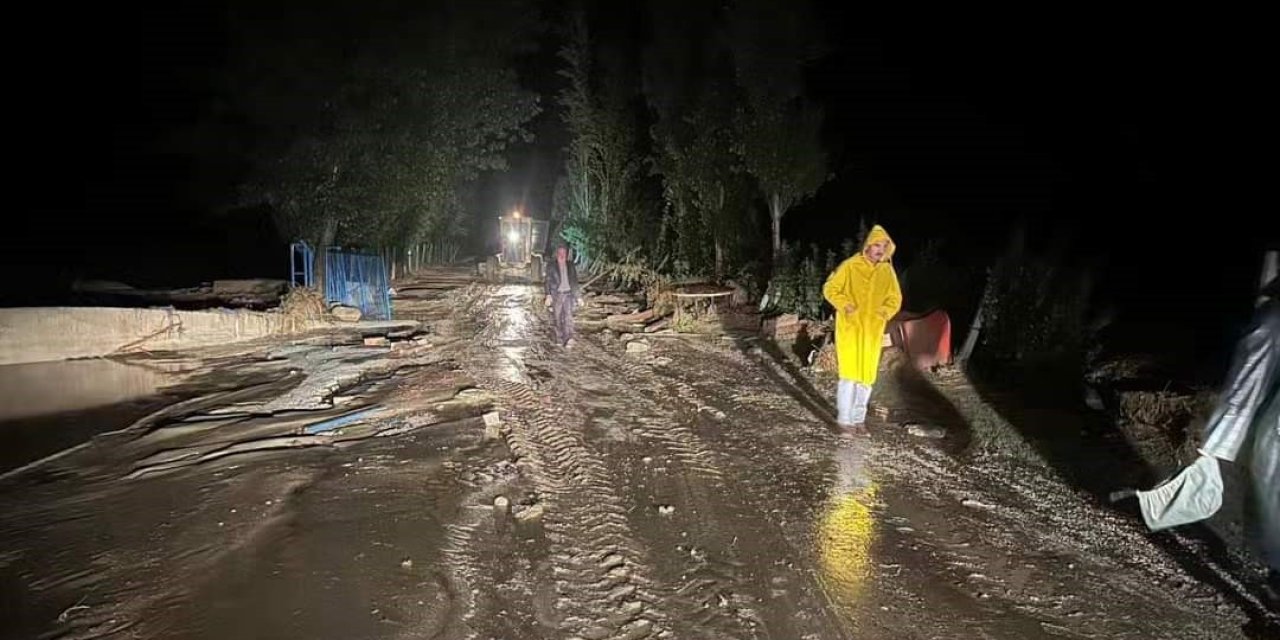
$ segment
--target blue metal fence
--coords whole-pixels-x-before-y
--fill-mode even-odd
[[[325,303],[334,303],[359,308],[364,319],[389,320],[393,316],[390,295],[390,280],[386,262],[381,256],[346,252],[331,247],[326,253],[325,270]],[[291,277],[295,285],[313,287],[315,283],[314,264],[314,251],[307,243],[301,241],[291,244]]]
[[[314,281],[314,250],[304,241],[298,241],[291,244],[290,253],[291,282],[296,286],[311,287]]]
[[[390,294],[390,283],[386,263],[382,256],[342,252],[331,248],[326,255],[325,287],[327,300],[359,308],[366,319],[389,320],[392,314]]]

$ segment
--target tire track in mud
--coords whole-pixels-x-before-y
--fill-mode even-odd
[[[721,510],[722,498],[726,492],[725,476],[718,464],[716,453],[690,427],[698,415],[697,409],[690,415],[688,406],[698,406],[696,395],[683,395],[673,401],[669,394],[648,386],[641,388],[633,384],[646,371],[642,365],[613,356],[594,342],[583,341],[558,369],[562,380],[591,378],[591,387],[604,388],[615,402],[620,401],[623,407],[617,416],[646,447],[656,447],[661,457],[672,462],[640,463],[623,475],[630,481],[623,487],[637,507],[661,494],[684,501],[678,514],[666,516],[667,522],[655,523],[649,508],[631,515],[640,530],[650,529],[647,537],[660,573],[668,573],[671,584],[661,584],[660,592],[668,610],[675,614],[673,626],[680,637],[735,638],[758,638],[765,624],[758,612],[761,598],[751,594],[743,563],[731,557],[733,545],[727,538],[716,543],[725,533],[710,516]],[[618,369],[630,370],[630,375],[618,376]],[[648,495],[635,484],[649,485]],[[616,458],[627,453],[604,451]],[[675,554],[664,551],[674,547]]]
[[[474,576],[480,573],[482,565],[473,544],[479,525],[478,518],[469,518],[467,522],[452,523],[445,526],[445,543],[441,549],[441,556],[449,570],[448,575],[442,580],[448,587],[449,602],[454,603],[457,610],[456,614],[444,616],[446,620],[456,620],[460,631],[468,640],[480,637],[472,625],[477,611],[474,587]],[[442,637],[442,633],[431,637]]]
[[[509,410],[510,446],[526,462],[533,481],[548,506],[543,518],[546,536],[551,545],[552,574],[558,598],[554,606],[561,617],[560,629],[586,639],[666,637],[666,615],[657,608],[658,600],[644,569],[647,551],[633,539],[622,499],[613,491],[609,472],[599,457],[587,448],[581,437],[581,425],[566,412],[539,397],[529,386],[502,380],[481,378],[481,384],[503,395],[503,404]]]
[[[431,616],[432,620],[419,620],[396,633],[396,637],[411,638],[440,638],[476,640],[493,636],[485,632],[496,626],[480,618],[484,581],[493,574],[493,556],[484,552],[498,542],[492,528],[492,509],[476,502],[487,494],[485,488],[508,482],[501,474],[484,468],[466,475],[457,475],[458,467],[451,467],[449,481],[439,476],[428,482],[439,487],[447,483],[454,483],[468,494],[460,500],[455,521],[442,523],[443,534],[440,552],[441,565],[434,573],[433,584],[443,592],[436,597],[443,611]],[[483,313],[488,297],[488,288],[474,284],[448,294],[455,309],[447,318],[436,322],[449,327],[447,334],[465,335],[478,332],[482,327],[474,321]],[[464,340],[447,342],[441,356],[441,360],[450,360],[466,354],[468,343]]]
[[[725,352],[694,341],[688,341],[697,355],[697,362],[691,362],[696,354],[677,352],[671,353],[682,371],[705,373],[687,375],[698,385],[701,403],[721,412],[739,410],[749,397],[753,412],[767,411],[760,421],[775,426],[764,429],[737,428],[733,422],[713,431],[717,450],[737,453],[725,458],[724,465],[738,470],[737,477],[771,500],[768,506],[785,515],[789,523],[813,516],[811,505],[817,495],[787,495],[787,491],[779,491],[778,481],[788,482],[806,480],[798,477],[807,468],[812,471],[808,483],[824,487],[836,484],[837,469],[822,469],[820,464],[827,455],[841,446],[841,441],[818,416],[807,415],[799,420],[793,414],[804,410],[789,393],[777,388],[764,375],[753,375],[761,365],[737,354]],[[682,382],[678,385],[692,388],[693,384]]]
[[[751,404],[775,414],[777,420],[820,425],[828,422],[827,418],[817,414],[811,403],[815,400],[794,386],[794,381],[788,379],[788,373],[774,361],[760,352],[758,347],[751,347],[751,354],[718,348],[699,340],[687,340],[682,345],[702,356],[703,361],[719,361],[727,375],[711,380],[704,380],[721,402],[733,405],[744,403]],[[782,381],[782,387],[770,382],[770,376]],[[689,354],[672,354],[681,360],[687,359]],[[835,439],[825,438],[823,444],[830,444]],[[819,431],[820,436],[830,435],[824,431]],[[833,419],[834,413],[827,411]]]
[[[486,364],[508,365],[493,360],[509,356],[494,348],[504,342],[528,342],[540,338],[541,323],[528,310],[528,295],[506,297],[523,307],[523,335],[513,337],[501,323],[485,322],[483,304],[474,309],[472,320],[480,328],[467,364],[479,386],[496,394],[504,414],[508,443],[546,504],[543,526],[550,549],[550,574],[557,596],[554,607],[560,632],[582,640],[670,638],[669,620],[646,572],[647,550],[633,537],[623,500],[614,490],[611,474],[598,454],[590,449],[582,438],[583,420],[547,398],[545,393],[532,387],[526,373],[519,374],[520,381],[500,378],[484,368]],[[458,538],[459,555],[465,555],[466,539]]]
[[[840,464],[839,458],[858,457],[863,446],[841,441],[827,427],[826,421],[787,389],[778,387],[761,368],[767,366],[744,354],[719,349],[692,339],[681,344],[691,349],[669,353],[680,372],[698,372],[686,375],[704,396],[703,402],[742,415],[741,404],[751,404],[753,411],[765,410],[769,414],[762,421],[777,427],[770,429],[742,429],[731,427],[714,432],[722,449],[740,453],[727,461],[752,495],[765,497],[759,506],[806,567],[807,583],[799,585],[795,593],[782,592],[800,618],[806,618],[803,638],[843,637],[864,631],[855,613],[868,573],[869,549],[876,536],[869,509],[874,501],[874,488],[868,486],[860,465]],[[806,609],[815,609],[818,602],[826,606],[828,615],[808,616]],[[822,465],[829,452],[836,465]]]
[[[822,503],[851,495],[830,495],[830,487],[861,473],[830,469],[825,455],[841,443],[861,451],[867,447],[841,440],[807,402],[767,373],[768,362],[713,345],[654,348],[654,355],[671,356],[667,366],[622,354],[605,340],[583,335],[575,349],[563,352],[545,348],[545,324],[523,300],[525,319],[508,322],[516,310],[490,291],[470,312],[478,340],[465,362],[480,386],[499,395],[505,436],[525,477],[538,489],[544,503],[545,562],[539,563],[537,584],[555,584],[554,615],[541,617],[546,637],[593,638],[846,638],[861,632],[892,637],[875,619],[850,620],[841,603],[825,580],[824,564],[848,558],[848,553],[827,557],[819,547],[823,524],[847,517]],[[471,563],[483,543],[459,528],[450,565]],[[660,525],[640,508],[651,498],[673,496],[679,509]],[[579,408],[579,400],[597,401],[616,438],[591,425],[594,416]],[[493,602],[479,596],[460,605],[487,615]],[[923,609],[899,620],[947,623]],[[865,575],[855,575],[847,582],[865,591]],[[663,460],[662,468],[645,468],[650,457]],[[864,515],[860,521],[875,529],[877,518]],[[885,601],[882,585],[869,598]],[[865,538],[850,541],[863,552]],[[487,587],[481,574],[471,586]],[[752,539],[728,541],[737,533]],[[668,553],[672,545],[686,556]]]
[[[705,400],[702,392],[682,377],[663,376],[648,365],[594,346],[576,351],[572,366],[581,368],[584,358],[596,380],[607,380],[615,395],[630,396],[627,406],[650,408],[632,416],[636,421],[632,433],[668,452],[681,468],[678,482],[702,514],[723,514],[724,528],[703,516],[683,523],[716,552],[694,546],[688,549],[692,558],[686,567],[687,579],[666,597],[693,622],[689,631],[696,633],[704,628],[734,629],[730,637],[844,637],[842,627],[825,612],[826,599],[807,573],[796,569],[788,558],[805,557],[805,532],[796,533],[794,523],[807,521],[803,514],[790,514],[784,504],[752,504],[743,495],[769,496],[777,489],[769,478],[785,477],[789,470],[768,464],[772,472],[761,476],[752,453],[771,448],[758,438],[742,437],[750,431],[736,429],[723,410]],[[776,559],[767,585],[763,584],[732,556]],[[712,443],[694,430],[702,423],[701,431],[739,435]],[[755,533],[752,540],[726,539],[725,530]],[[680,419],[681,412],[692,413],[691,419]],[[784,602],[781,616],[775,602]],[[777,455],[765,455],[779,461]]]
[[[706,412],[723,419],[724,413],[702,402],[694,390],[683,384],[675,384],[668,388],[658,382],[649,367],[627,359],[613,356],[594,343],[585,343],[575,354],[583,358],[572,365],[587,364],[598,381],[603,381],[614,390],[615,395],[630,396],[633,400],[627,403],[636,419],[634,434],[660,442],[690,472],[716,483],[723,481],[724,475],[719,466],[716,453],[693,430],[688,421],[678,418],[679,403],[672,403],[670,391],[674,391],[676,398],[693,409],[695,414]],[[668,411],[643,411],[637,414],[634,410],[645,407],[666,406]],[[631,384],[620,384],[615,370],[621,370],[625,381]]]
[[[587,335],[569,352],[543,349],[545,324],[538,316],[512,308],[521,298],[499,291],[469,313],[476,337],[468,363],[477,384],[499,396],[508,443],[545,501],[544,529],[550,548],[550,578],[558,592],[555,606],[559,628],[574,638],[649,637],[732,638],[847,638],[811,570],[807,549],[814,514],[788,497],[775,497],[777,479],[795,476],[789,456],[753,430],[736,430],[726,413],[680,370],[669,376],[628,356],[618,356]],[[640,446],[588,442],[588,418],[569,408],[596,389],[620,409],[614,416]],[[658,496],[677,499],[680,510],[655,523],[645,503]],[[648,448],[665,462],[659,468],[646,468],[639,461]]]

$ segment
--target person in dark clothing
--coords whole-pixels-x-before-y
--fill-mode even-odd
[[[558,243],[554,253],[555,259],[548,264],[544,281],[546,294],[544,304],[552,311],[552,326],[557,343],[566,347],[572,347],[574,340],[574,326],[573,313],[580,298],[580,289],[575,264],[569,259],[567,246]]]

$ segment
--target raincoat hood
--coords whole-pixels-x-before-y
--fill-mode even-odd
[[[871,245],[883,241],[887,244],[884,257],[884,261],[891,262],[896,248],[895,244],[885,229],[881,226],[877,224],[872,227],[868,233],[862,247],[863,253]]]

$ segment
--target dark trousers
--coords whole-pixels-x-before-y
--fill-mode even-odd
[[[552,324],[556,340],[560,345],[564,345],[570,340],[574,338],[574,323],[573,314],[576,303],[573,293],[555,293],[552,297]]]

